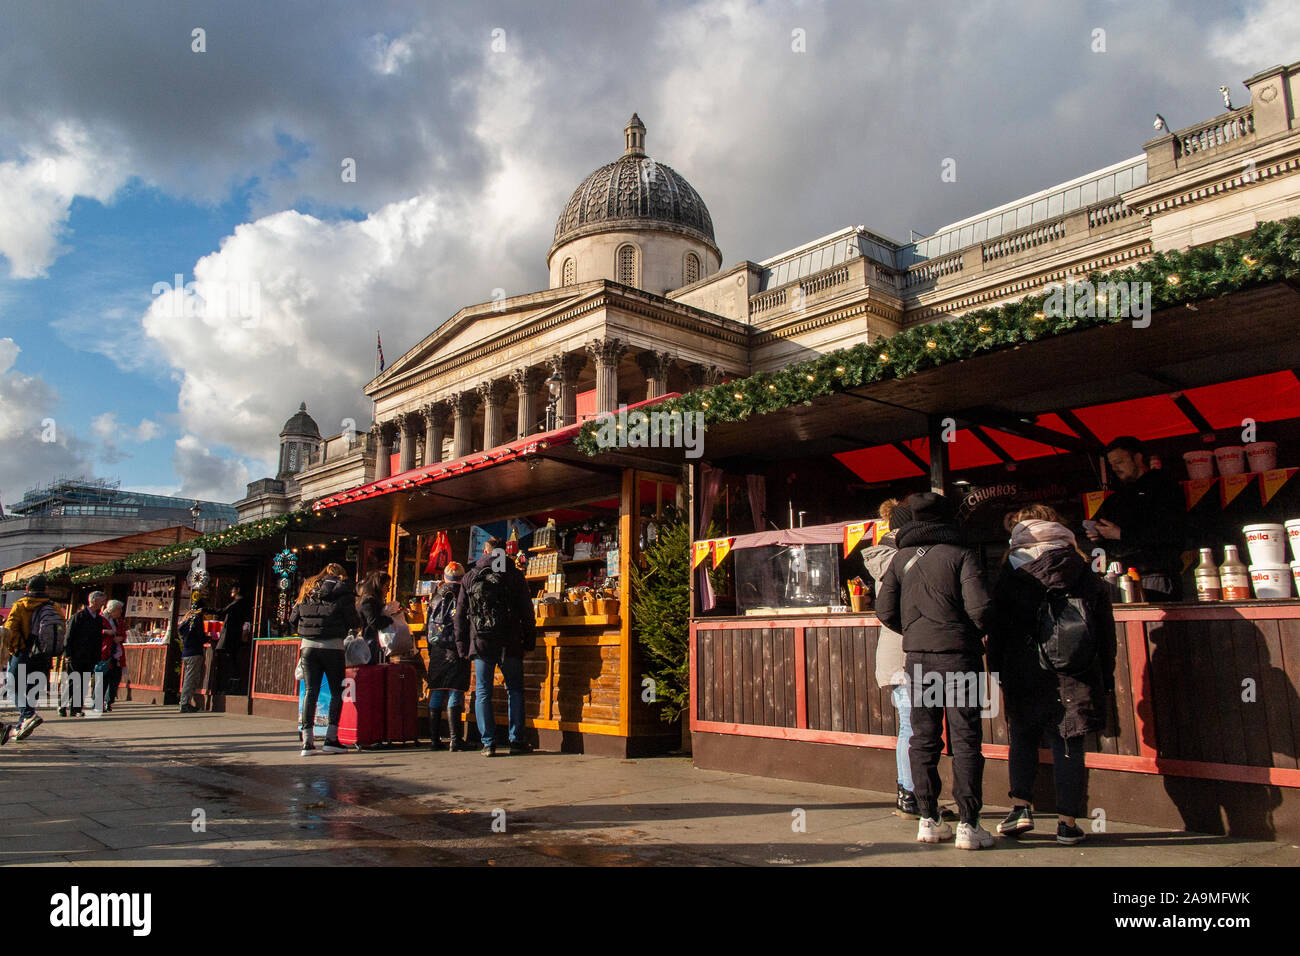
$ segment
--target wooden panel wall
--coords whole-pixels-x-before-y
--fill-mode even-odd
[[[133,645],[124,645],[129,678],[123,683],[128,687],[161,691],[164,687],[167,644]],[[124,698],[126,688],[122,688]]]
[[[795,645],[793,628],[699,630],[697,653],[698,694],[694,705],[698,719],[728,723],[740,723],[778,727],[796,727]]]
[[[299,641],[295,640],[262,640],[255,642],[256,662],[252,691],[253,697],[268,697],[274,699],[298,699],[297,681],[294,676],[299,654]]]

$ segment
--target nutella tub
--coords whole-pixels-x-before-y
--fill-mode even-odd
[[[1251,472],[1262,472],[1275,469],[1277,464],[1277,442],[1256,442],[1244,446],[1247,461]]]
[[[1251,564],[1256,565],[1282,565],[1286,560],[1286,533],[1283,525],[1276,523],[1259,523],[1245,526],[1242,531],[1247,543]]]
[[[1214,477],[1215,471],[1215,456],[1213,452],[1207,449],[1184,453],[1183,457],[1186,467],[1189,480],[1208,479]]]
[[[1292,569],[1290,565],[1282,564],[1259,564],[1250,566],[1249,571],[1253,590],[1256,598],[1288,598],[1292,596]]]
[[[1291,545],[1292,556],[1295,560],[1300,561],[1300,519],[1292,519],[1285,522],[1285,529]]]
[[[1240,446],[1224,446],[1215,449],[1214,453],[1220,476],[1226,476],[1243,474],[1245,470],[1245,463],[1244,448]]]

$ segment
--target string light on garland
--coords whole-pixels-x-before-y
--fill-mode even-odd
[[[1176,274],[1171,274],[1166,279],[1167,283],[1172,286],[1177,286],[1181,281],[1180,277]]]

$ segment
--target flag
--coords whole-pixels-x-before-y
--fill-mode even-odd
[[[383,372],[385,367],[385,362],[380,333],[377,332],[377,372]]]

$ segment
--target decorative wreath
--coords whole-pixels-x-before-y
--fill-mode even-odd
[[[289,549],[285,549],[275,555],[273,562],[273,569],[277,575],[288,576],[293,574],[297,571],[298,560],[297,555]]]

